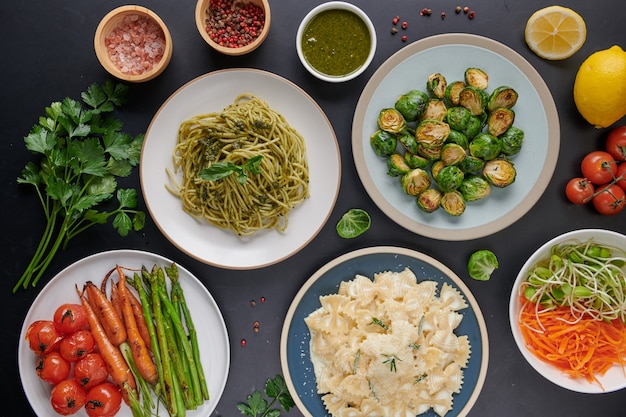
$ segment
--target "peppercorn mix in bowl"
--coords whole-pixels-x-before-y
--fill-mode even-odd
[[[127,5],[116,8],[103,17],[96,30],[94,41],[94,46],[97,58],[103,67],[112,75],[121,80],[132,82],[145,82],[153,79],[162,73],[170,62],[173,50],[172,38],[167,27],[160,17],[145,7],[133,5]]]
[[[196,23],[199,32],[202,37],[212,48],[221,53],[234,56],[243,55],[255,50],[263,43],[269,33],[271,18],[271,13],[268,0],[198,0],[195,13]]]

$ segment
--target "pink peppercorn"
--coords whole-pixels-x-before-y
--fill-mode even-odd
[[[402,37],[402,42],[406,42],[408,38],[406,37],[408,36],[404,35]]]
[[[207,11],[206,30],[212,40],[222,46],[233,48],[237,48],[245,46],[254,41],[262,33],[264,26],[264,13],[262,8],[252,3],[241,4],[233,0],[212,0]]]
[[[473,20],[475,16],[475,12],[474,11],[470,11],[468,14],[468,18],[471,20],[472,18]]]

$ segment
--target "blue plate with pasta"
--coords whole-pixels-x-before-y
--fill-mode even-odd
[[[323,111],[307,93],[291,82],[275,74],[255,69],[226,69],[205,74],[185,84],[170,96],[156,113],[147,130],[141,155],[140,176],[143,195],[150,215],[164,236],[183,252],[204,263],[228,269],[251,269],[265,267],[286,259],[303,248],[317,235],[328,219],[336,201],[340,185],[341,167],[339,148],[333,128]],[[255,217],[239,209],[240,195],[233,197],[232,188],[223,193],[209,188],[193,190],[193,198],[188,198],[191,192],[180,192],[179,185],[185,183],[183,175],[192,169],[177,167],[180,151],[178,136],[183,124],[210,114],[218,115],[205,128],[204,132],[216,131],[218,118],[241,96],[253,97],[265,103],[266,107],[254,105],[251,124],[269,132],[269,125],[282,130],[287,124],[302,137],[305,156],[300,158],[308,163],[308,171],[298,178],[303,185],[308,179],[308,197],[296,201],[290,198],[279,202],[289,210],[280,215],[281,227],[256,229],[251,235],[214,223],[186,208],[199,208],[198,195],[203,199],[203,210],[211,204],[213,219],[227,201],[235,201],[229,206],[238,213],[227,212],[228,222],[240,216]],[[261,152],[256,148],[243,159],[226,166],[235,174],[227,178],[211,179],[206,182],[214,185],[236,183],[239,179],[248,178],[242,184],[252,186],[264,179],[266,184],[273,184],[257,195],[265,201],[264,207],[274,207],[277,195],[272,193],[275,188],[289,192],[291,185],[283,186],[265,179],[272,169],[285,164],[269,164],[277,154],[287,152],[286,147],[278,145],[272,153],[263,154],[258,169],[253,166]],[[234,138],[224,149],[223,154],[233,155],[250,141]],[[206,133],[207,137],[198,137],[199,141],[227,137],[222,135]],[[274,130],[267,137],[283,139],[282,131]],[[264,123],[269,108],[272,112],[272,123]],[[181,158],[199,154],[192,149]],[[237,131],[241,125],[238,119],[232,131]],[[288,176],[283,174],[273,177],[282,179]],[[245,191],[244,197],[250,197],[253,193]],[[206,146],[207,154],[215,149]],[[294,160],[290,154],[284,161]],[[251,204],[254,209],[263,205]]]
[[[332,417],[322,400],[323,394],[318,393],[314,362],[318,363],[319,355],[312,360],[312,349],[318,349],[311,344],[312,334],[305,320],[322,306],[320,298],[341,293],[345,283],[360,275],[376,281],[375,275],[388,272],[401,274],[409,268],[418,284],[436,284],[438,297],[444,298],[444,290],[458,293],[465,301],[466,306],[457,311],[463,318],[454,330],[454,334],[469,341],[471,352],[463,370],[462,384],[459,391],[452,395],[452,407],[444,413],[446,417],[461,417],[467,415],[477,399],[483,386],[488,366],[488,338],[485,322],[478,304],[462,280],[443,264],[421,253],[409,249],[383,246],[357,250],[338,257],[321,268],[306,282],[297,294],[288,311],[282,331],[280,349],[282,370],[288,387],[300,412],[307,417]],[[356,360],[347,364],[349,374],[356,374],[356,368],[360,363],[358,351]],[[437,417],[433,407],[421,412],[420,416]],[[391,372],[399,369],[406,362],[398,362],[396,370],[392,363]],[[411,379],[411,391],[416,387]],[[383,362],[386,367],[390,364],[388,360]],[[378,402],[377,398],[369,404]],[[332,379],[333,375],[325,375]]]

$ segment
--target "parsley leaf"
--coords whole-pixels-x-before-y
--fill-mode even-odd
[[[211,181],[218,181],[236,173],[238,177],[238,182],[243,185],[247,181],[248,173],[256,174],[260,174],[260,164],[263,157],[261,154],[248,159],[243,165],[237,165],[231,161],[223,162],[217,162],[202,170],[199,175],[201,179]]]
[[[278,417],[282,411],[278,408],[273,408],[275,403],[278,402],[284,411],[288,412],[295,404],[287,388],[285,381],[281,375],[276,376],[267,380],[265,387],[265,395],[272,400],[269,403],[260,391],[256,390],[246,398],[247,402],[238,404],[237,409],[244,415],[254,417]]]

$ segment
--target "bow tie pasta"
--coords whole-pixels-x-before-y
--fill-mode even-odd
[[[337,293],[319,297],[321,306],[304,319],[311,333],[310,352],[319,393],[327,409],[334,417],[351,416],[385,417],[390,416],[406,417],[419,415],[432,409],[442,417],[452,408],[453,394],[460,392],[463,381],[463,369],[467,367],[471,349],[467,335],[457,335],[453,333],[464,317],[459,311],[469,307],[461,293],[444,282],[437,294],[438,284],[433,281],[418,282],[413,272],[407,268],[400,272],[382,272],[374,275],[373,280],[361,275],[341,283]]]

